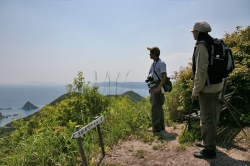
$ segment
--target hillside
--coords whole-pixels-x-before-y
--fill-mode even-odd
[[[65,93],[67,94],[64,94],[59,97],[51,102],[49,105],[51,105],[55,106],[57,102],[58,103],[59,103],[68,97],[69,97],[69,93]]]
[[[136,93],[132,91],[128,91],[126,92],[121,95],[107,95],[104,97],[117,97],[122,96],[123,97],[127,96],[134,102],[140,101],[145,97],[143,97]]]
[[[108,95],[105,97],[109,97],[128,96],[132,101],[137,102],[135,101],[140,101],[144,98],[143,97],[136,93],[132,91],[128,91],[126,92],[121,95]],[[8,135],[15,130],[12,126],[12,123],[14,122],[12,122],[7,124],[3,127],[0,127],[0,138]],[[49,105],[55,106],[58,102],[59,103],[64,100],[68,97],[69,97],[69,93],[65,93],[67,94],[62,95],[56,99],[52,101]],[[38,116],[39,115],[39,111],[36,112],[28,116],[23,118],[23,120],[27,122],[28,121],[34,116]]]
[[[136,101],[140,101],[145,97],[140,96],[140,95],[132,91],[128,91],[124,93],[123,92],[122,96],[128,96],[131,100],[135,102]]]
[[[107,95],[104,97],[114,97],[123,96],[123,97],[127,96],[133,101],[141,101],[144,97],[141,96],[133,91],[129,91],[125,92],[121,95]],[[49,105],[53,105],[53,106],[57,104],[55,103],[60,103],[60,102],[68,97],[69,97],[69,93],[67,93],[59,97],[50,103]]]

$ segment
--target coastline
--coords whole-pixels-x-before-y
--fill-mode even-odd
[[[7,118],[0,119],[0,127],[5,126],[12,122],[12,119],[17,119],[24,118],[38,111],[46,105],[54,101],[61,96],[67,93],[64,85],[58,85],[60,86],[52,85],[51,86],[47,85],[0,85],[0,95],[1,93],[0,100],[0,113]],[[109,94],[114,96],[115,94],[119,95],[126,92],[132,90],[129,88],[113,87],[107,88],[109,87],[99,87],[99,92],[105,96]],[[25,110],[19,109],[28,101],[39,107],[38,109],[30,110]],[[139,88],[141,89],[131,89],[136,93],[143,97],[148,97],[148,90]],[[7,111],[6,108],[10,108]]]

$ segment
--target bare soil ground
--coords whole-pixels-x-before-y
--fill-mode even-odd
[[[217,157],[214,159],[200,159],[193,157],[193,152],[202,150],[203,149],[194,145],[187,146],[181,145],[178,141],[178,136],[180,136],[183,130],[183,124],[176,127],[166,127],[166,131],[161,131],[160,135],[160,139],[157,139],[152,142],[148,143],[143,143],[142,140],[138,139],[132,136],[126,140],[122,141],[117,144],[106,154],[104,158],[99,165],[107,165],[138,166],[204,166],[208,166],[212,165],[217,166],[250,166],[250,143],[249,139],[245,137],[244,133],[239,129],[230,129],[223,127],[218,130],[218,137],[221,133],[222,136],[219,137],[217,149]],[[244,128],[244,130],[248,136],[250,136],[250,127]]]

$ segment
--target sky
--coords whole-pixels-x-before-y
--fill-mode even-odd
[[[158,46],[161,51],[160,58],[166,63],[168,76],[172,76],[174,71],[179,71],[180,67],[186,67],[191,60],[195,41],[190,31],[196,21],[206,20],[212,28],[210,35],[217,38],[222,38],[225,33],[232,33],[236,30],[235,26],[243,26],[245,29],[250,23],[250,0],[214,0],[0,0],[0,84],[16,84],[33,81],[61,83],[65,84],[72,83],[77,76],[78,72],[82,70],[85,81],[96,82],[103,82],[106,80],[122,82],[144,82],[148,74],[149,69],[153,61],[150,59],[147,47]]]

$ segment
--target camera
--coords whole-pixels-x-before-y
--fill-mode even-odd
[[[150,77],[146,77],[148,78],[144,81],[147,83],[151,81],[155,81],[154,80],[152,76],[148,76]]]

